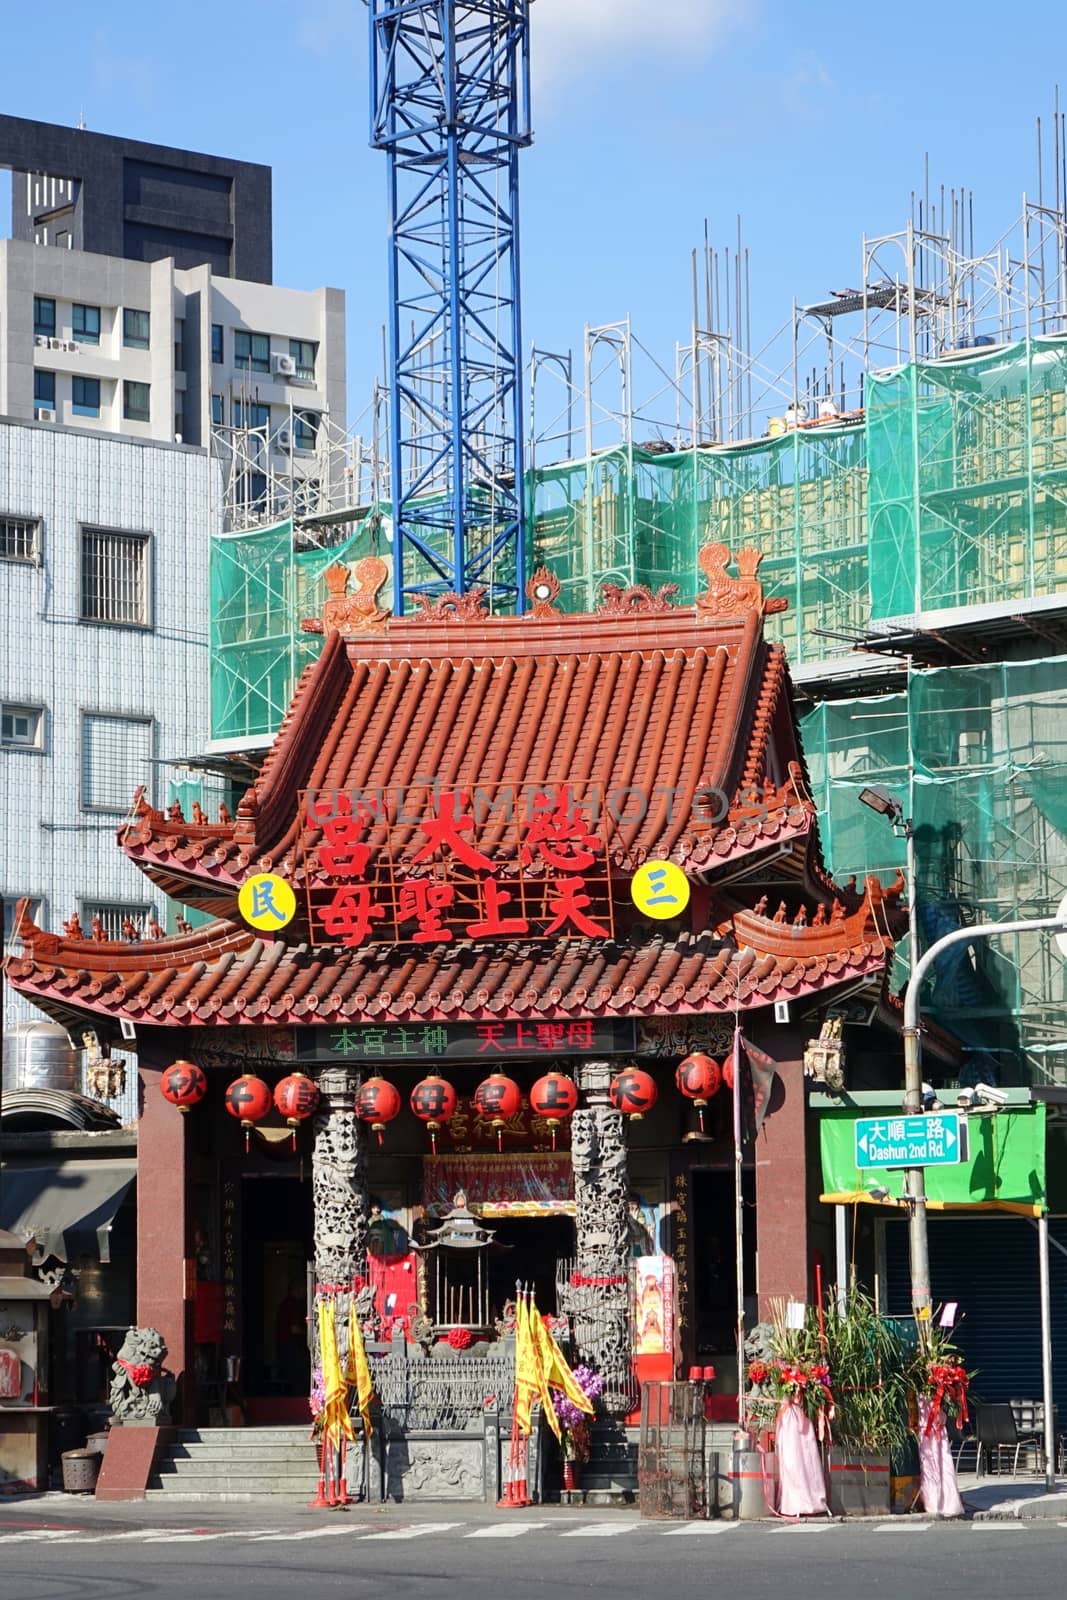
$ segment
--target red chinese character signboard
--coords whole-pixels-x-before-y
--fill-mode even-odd
[[[354,948],[375,943],[447,944],[455,940],[490,941],[517,938],[610,939],[614,934],[606,819],[594,785],[530,786],[519,791],[503,785],[468,793],[456,787],[416,784],[406,788],[373,792],[329,789],[307,790],[301,796],[301,829],[312,945]]]

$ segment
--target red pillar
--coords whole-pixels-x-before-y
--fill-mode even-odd
[[[179,1380],[173,1422],[186,1425],[195,1419],[192,1323],[195,1266],[188,1249],[189,1223],[186,1140],[188,1119],[162,1097],[158,1083],[163,1069],[141,1062],[142,1107],[138,1130],[137,1223],[137,1324],[158,1329],[169,1347],[166,1365]]]
[[[768,1113],[754,1147],[755,1166],[758,1309],[760,1320],[768,1320],[774,1300],[808,1300],[808,1248],[807,1173],[805,1139],[805,1090],[802,1060],[778,1062],[777,1081]]]

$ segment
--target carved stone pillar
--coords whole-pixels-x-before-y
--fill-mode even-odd
[[[580,1356],[604,1377],[603,1405],[608,1412],[625,1415],[633,1407],[632,1348],[630,1309],[628,1216],[628,1162],[622,1114],[609,1106],[608,1089],[614,1069],[609,1061],[586,1061],[574,1073],[584,1101],[572,1116],[572,1157],[575,1185],[577,1252],[575,1282],[570,1286],[568,1301]]]
[[[348,1283],[365,1253],[368,1217],[365,1131],[354,1109],[354,1098],[362,1078],[355,1067],[329,1065],[318,1070],[315,1076],[322,1100],[313,1122],[314,1138],[312,1165],[315,1271],[319,1282],[341,1284]]]

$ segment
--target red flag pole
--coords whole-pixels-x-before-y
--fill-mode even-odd
[[[742,1118],[741,1045],[741,1027],[735,1023],[732,1052],[733,1064],[733,1104],[732,1113],[735,1180],[736,1276],[736,1341],[738,1372],[738,1428],[745,1427],[745,1350],[744,1273],[744,1235]]]

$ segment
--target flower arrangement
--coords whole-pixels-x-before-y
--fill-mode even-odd
[[[923,1433],[928,1437],[937,1426],[939,1417],[965,1423],[969,1420],[968,1391],[972,1375],[963,1364],[959,1350],[942,1329],[933,1326],[914,1353],[909,1376],[918,1398],[929,1402]]]
[[[471,1330],[465,1327],[454,1327],[447,1333],[445,1342],[455,1351],[462,1351],[470,1348],[473,1341]]]
[[[568,1397],[554,1388],[551,1392],[554,1406],[562,1430],[561,1445],[564,1461],[584,1463],[588,1461],[590,1450],[590,1416],[584,1412]],[[602,1392],[604,1385],[603,1377],[584,1364],[573,1369],[573,1375],[579,1387],[589,1400],[594,1401]]]
[[[750,1410],[760,1422],[772,1421],[783,1403],[797,1402],[813,1420],[825,1421],[833,1415],[833,1398],[828,1364],[798,1353],[785,1357],[753,1360],[748,1364],[747,1375],[751,1388],[748,1398]]]
[[[312,1436],[317,1437],[321,1431],[321,1418],[325,1400],[325,1392],[323,1375],[321,1367],[316,1366],[312,1376],[312,1382],[309,1397],[309,1407],[312,1423]]]

